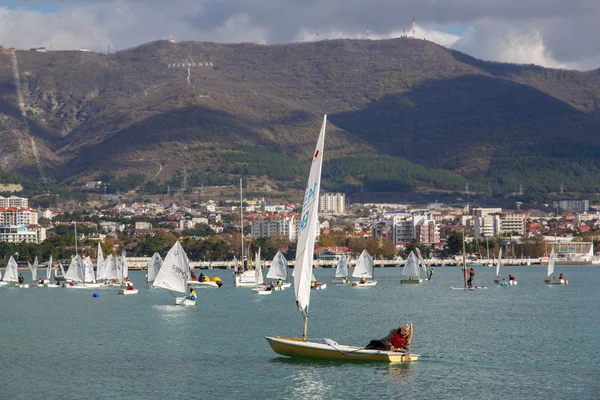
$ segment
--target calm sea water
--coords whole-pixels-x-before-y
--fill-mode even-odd
[[[600,399],[600,267],[557,267],[570,281],[569,286],[544,286],[545,267],[505,267],[502,274],[515,273],[519,286],[503,288],[492,285],[494,268],[477,268],[475,284],[487,284],[488,289],[465,292],[450,288],[463,286],[459,268],[437,268],[433,280],[420,285],[399,285],[400,268],[376,269],[377,287],[360,289],[330,284],[326,290],[311,293],[311,337],[328,337],[345,344],[363,345],[410,319],[415,326],[412,351],[422,355],[418,362],[408,365],[368,364],[292,361],[276,356],[263,338],[267,335],[301,335],[302,318],[295,309],[293,289],[259,297],[246,288],[234,288],[229,270],[208,271],[209,276],[221,276],[226,285],[219,289],[198,289],[199,300],[195,308],[174,307],[170,292],[143,288],[144,272],[131,272],[132,279],[141,292],[136,296],[118,296],[116,288],[96,290],[101,296],[93,299],[91,290],[0,288],[0,399],[248,399],[263,398],[286,399],[377,399],[381,398],[436,399]],[[329,283],[333,269],[315,270],[315,276]]]

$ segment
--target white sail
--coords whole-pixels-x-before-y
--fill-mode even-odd
[[[116,261],[116,259],[113,255],[109,255],[105,261],[105,267],[104,272],[105,280],[110,281],[114,280],[118,280],[120,275],[118,269]]]
[[[169,251],[163,262],[163,264],[154,281],[153,286],[158,288],[162,288],[178,292],[185,293],[189,276],[189,262],[185,253],[185,252],[178,240],[173,247]]]
[[[420,250],[417,246],[415,249],[416,253],[419,263],[421,269],[426,275],[427,271],[427,266],[424,259],[423,258]]]
[[[97,255],[97,268],[96,272],[98,281],[105,280],[106,278],[105,267],[106,269],[106,263],[103,255],[103,251],[100,242],[98,242]]]
[[[255,253],[255,276],[256,286],[261,285],[264,283],[264,279],[262,270],[261,253],[261,249],[259,248],[258,252]]]
[[[116,278],[118,282],[122,285],[124,283],[123,274],[123,265],[121,259],[122,258],[119,258],[115,257],[116,272],[117,278]]]
[[[123,252],[121,258],[122,272],[121,270],[123,279],[128,278],[128,265],[127,260],[125,254],[125,252]],[[187,259],[187,256],[186,257]]]
[[[95,275],[93,263],[90,257],[88,256],[87,256],[84,261],[84,281],[87,282],[95,282]]]
[[[547,275],[548,277],[552,275],[554,273],[555,255],[554,248],[552,248],[548,263],[547,271]]]
[[[288,264],[287,260],[280,250],[273,259],[270,266],[269,270],[267,274],[267,278],[272,279],[278,279],[287,280],[287,264]]]
[[[37,281],[38,268],[39,266],[38,261],[38,257],[36,256],[34,260],[34,262],[33,266],[28,263],[31,271],[32,277],[32,281],[35,282]]]
[[[496,277],[499,277],[499,275],[501,264],[502,252],[502,248],[501,246],[499,253],[497,261],[496,270]]]
[[[11,256],[6,266],[6,268],[4,277],[4,281],[7,282],[18,282],[18,267],[17,263],[12,256]]]
[[[412,251],[407,259],[402,271],[401,275],[404,276],[410,277],[410,276],[419,278],[419,271],[418,260],[413,251]]]
[[[348,266],[348,261],[346,256],[341,256],[338,260],[336,268],[335,277],[336,278],[347,278],[348,274],[348,269],[347,264]]]
[[[298,307],[307,315],[310,300],[311,282],[315,240],[318,218],[318,208],[322,165],[326,124],[326,116],[325,114],[315,151],[313,154],[310,172],[303,202],[303,207],[300,219],[300,228],[294,269],[298,269],[297,273],[294,278],[295,293]]]
[[[83,282],[84,277],[83,274],[83,263],[80,256],[76,255],[72,260],[67,271],[65,275],[64,274],[65,279],[75,282]]]
[[[147,282],[150,283],[154,281],[163,263],[159,253],[154,253],[153,257],[151,259],[148,263],[147,274]]]
[[[353,278],[360,278],[364,276],[366,278],[372,279],[373,275],[373,269],[374,263],[372,258],[369,253],[365,249],[360,255],[352,275]]]
[[[51,254],[48,263],[47,271],[46,276],[46,280],[49,281],[50,281],[51,277],[53,263],[53,259]]]
[[[59,261],[59,266],[61,273],[62,276],[65,277],[66,273],[64,269],[64,268],[63,264]]]

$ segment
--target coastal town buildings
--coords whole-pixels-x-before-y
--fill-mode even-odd
[[[343,193],[325,193],[320,195],[319,202],[319,212],[325,213],[338,214],[346,214],[346,195]]]

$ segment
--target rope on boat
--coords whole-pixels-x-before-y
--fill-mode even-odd
[[[317,335],[317,337],[330,347],[336,351],[342,354],[351,356],[356,357],[370,356],[384,354],[388,354],[378,350],[376,352],[364,353],[359,353],[360,351],[365,350],[376,350],[374,349],[368,349],[365,347],[358,348],[355,350],[350,351],[346,351],[336,347],[337,343],[331,339],[329,339],[322,337],[315,327],[312,324],[308,323],[308,327]],[[410,355],[410,353],[402,352],[394,352],[394,353],[405,356]]]

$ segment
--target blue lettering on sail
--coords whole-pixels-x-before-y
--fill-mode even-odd
[[[310,211],[311,210],[307,210],[302,217],[300,224],[300,231],[303,231],[306,227],[308,223]]]
[[[306,192],[303,204],[303,208],[306,208],[312,198],[314,198],[317,187],[317,182],[315,182],[312,188],[308,187]]]

